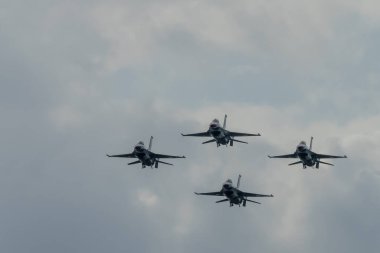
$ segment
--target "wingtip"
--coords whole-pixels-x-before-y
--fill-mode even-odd
[[[183,136],[186,136],[182,133],[179,133]]]
[[[344,158],[348,158],[347,155],[344,155]]]
[[[273,193],[272,195],[271,193],[270,197],[274,197]]]
[[[260,132],[259,134],[258,132],[257,136],[261,136]]]
[[[199,193],[195,192],[194,193],[194,194],[199,195]]]
[[[268,158],[273,158],[273,156],[268,155]]]
[[[110,157],[110,155],[106,154],[107,157]]]

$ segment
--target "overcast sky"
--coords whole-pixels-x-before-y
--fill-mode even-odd
[[[101,1],[14,1],[0,0],[0,141],[0,251],[10,253],[45,253],[194,252],[282,252],[287,253],[356,252],[375,253],[380,249],[380,128],[380,49],[380,5],[379,1],[327,0],[298,1],[294,0],[184,1],[117,0]],[[227,129],[262,134],[261,137],[242,138],[250,143],[216,148],[215,144],[202,145],[203,138],[184,138],[179,134],[206,130],[212,118],[222,119],[228,113]],[[324,165],[318,170],[286,165],[295,160],[269,160],[266,155],[291,153],[302,139],[308,142],[314,136],[313,151],[337,155],[347,154],[350,159],[334,160],[335,167]],[[259,199],[262,205],[250,204],[245,208],[229,207],[227,203],[215,204],[219,197],[195,196],[193,191],[218,191],[226,179],[231,178],[235,185],[238,174],[242,174],[241,189],[249,192],[273,194],[274,198]],[[131,159],[106,158],[105,154],[129,153],[138,141],[148,142],[150,135],[154,136],[153,151],[173,155],[186,155],[186,159],[170,160],[175,166],[161,165],[159,169],[141,169],[140,165],[126,166]]]

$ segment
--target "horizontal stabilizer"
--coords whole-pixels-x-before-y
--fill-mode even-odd
[[[127,164],[130,165],[141,163],[141,161],[137,160],[139,161],[135,161],[133,162]]]
[[[302,164],[303,162],[302,161],[298,161],[293,163],[288,164],[289,166],[298,164]]]
[[[319,163],[328,165],[333,166],[335,165],[333,164],[321,161],[319,161]]]
[[[211,143],[212,142],[216,142],[216,140],[214,139],[210,139],[212,140],[209,140],[201,143],[204,144]]]
[[[173,164],[165,162],[159,161],[156,162],[168,165],[173,165]]]
[[[233,139],[234,142],[236,142],[248,144],[248,142],[241,141],[239,140]]]
[[[246,199],[246,201],[258,204],[262,204],[259,202],[257,202],[252,200]]]

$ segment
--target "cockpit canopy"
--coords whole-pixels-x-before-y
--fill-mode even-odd
[[[135,148],[137,151],[141,151],[141,150],[145,149],[144,144],[144,142],[140,141],[136,144]]]
[[[307,145],[305,141],[301,141],[297,147],[298,150],[303,151],[307,149]]]
[[[230,189],[232,186],[232,181],[233,180],[230,179],[226,180],[227,181],[223,184],[223,188],[228,189]]]
[[[215,119],[210,123],[210,127],[213,128],[220,127],[220,124],[218,119]]]

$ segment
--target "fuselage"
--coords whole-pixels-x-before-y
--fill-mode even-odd
[[[237,188],[233,187],[232,184],[232,180],[228,179],[223,185],[222,187],[222,191],[225,197],[229,199],[231,207],[234,204],[239,205],[243,202],[243,198],[239,196]]]
[[[311,167],[315,165],[316,164],[316,160],[315,159],[312,155],[312,153],[304,141],[301,141],[299,145],[297,147],[295,152],[296,154],[303,163],[305,165]]]
[[[145,147],[143,142],[139,142],[134,148],[133,154],[134,154],[136,158],[140,160],[143,166],[153,166],[155,162],[155,159],[151,157],[150,156],[150,151],[148,151]]]
[[[215,119],[210,123],[208,132],[216,141],[218,145],[227,145],[230,141],[231,139],[229,135],[228,136],[228,131],[225,130],[220,124],[218,119]]]

